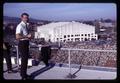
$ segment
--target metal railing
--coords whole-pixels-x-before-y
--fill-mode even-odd
[[[105,50],[91,49],[83,49],[69,48],[62,48],[59,50],[67,50],[68,52],[68,60],[69,70],[69,74],[67,76],[68,78],[72,78],[71,79],[76,77],[75,74],[80,70],[82,65],[81,66],[82,62],[81,63],[79,68],[76,72],[72,74],[71,71],[71,56],[70,52],[73,51],[77,51],[75,50],[79,51],[83,51],[83,52],[87,51],[91,51],[104,52],[118,52],[115,50]],[[18,46],[15,46],[17,51],[17,66],[19,70],[19,53]],[[30,48],[40,48],[42,46],[37,45],[39,46],[33,47]],[[52,47],[51,49],[53,49]],[[83,58],[83,57],[82,56],[82,58]]]
[[[71,58],[70,51],[74,51],[78,50],[79,51],[84,51],[82,52],[87,51],[91,51],[104,52],[118,52],[115,50],[105,50],[91,49],[84,49],[70,48],[61,48],[61,50],[67,50],[68,52],[68,58],[69,70],[69,74],[67,76],[68,78],[72,78],[71,79],[76,77],[76,75],[75,74],[80,70],[82,65],[82,60],[79,68],[75,73],[72,74],[71,71]],[[83,57],[82,56],[82,58],[83,58]]]

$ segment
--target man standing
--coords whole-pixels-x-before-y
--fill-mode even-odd
[[[22,80],[30,79],[30,77],[31,76],[27,75],[27,66],[29,54],[29,41],[31,37],[31,35],[28,30],[28,26],[27,28],[28,24],[27,26],[29,19],[29,15],[27,13],[23,13],[21,16],[21,21],[18,25],[16,29],[16,38],[19,42],[18,45],[19,51],[21,55],[21,69],[20,74],[22,78]]]
[[[17,73],[17,71],[13,70],[12,67],[11,58],[10,51],[10,47],[9,43],[4,41],[3,44],[3,56],[6,60],[7,65],[8,73]]]

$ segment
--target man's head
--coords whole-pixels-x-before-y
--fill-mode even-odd
[[[22,13],[21,16],[21,20],[25,22],[26,24],[29,20],[29,14],[26,13]]]

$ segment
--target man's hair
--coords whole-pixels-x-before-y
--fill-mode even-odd
[[[23,16],[24,15],[28,16],[30,15],[26,13],[22,13],[21,16],[22,18]]]

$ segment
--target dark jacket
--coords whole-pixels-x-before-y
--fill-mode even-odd
[[[51,53],[51,46],[46,46],[41,48],[41,52],[42,60],[46,60],[50,59]]]
[[[10,48],[12,47],[8,42],[4,42],[5,45],[7,49],[6,51],[9,53],[10,53]],[[5,50],[4,49],[4,51],[5,51]]]

